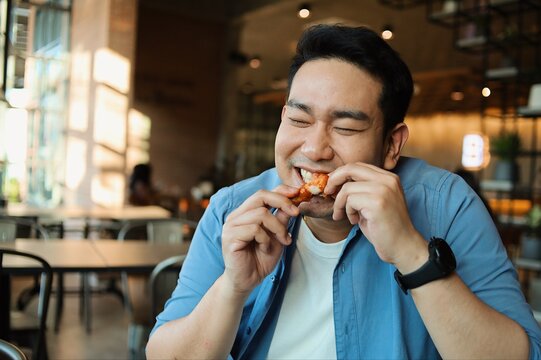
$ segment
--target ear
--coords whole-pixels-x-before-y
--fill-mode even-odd
[[[392,170],[396,165],[399,159],[401,151],[407,140],[409,136],[409,130],[406,124],[402,122],[396,125],[387,136],[385,142],[385,155],[383,165],[384,170]]]
[[[281,116],[281,120],[283,121],[285,116],[286,110],[286,105],[284,105],[282,109]]]

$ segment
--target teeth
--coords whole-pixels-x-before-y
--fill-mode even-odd
[[[302,169],[300,169],[300,172],[304,182],[307,183],[311,181],[312,179],[312,173],[306,170]]]

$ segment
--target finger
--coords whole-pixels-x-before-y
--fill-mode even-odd
[[[243,250],[253,242],[257,242],[259,244],[264,244],[271,241],[269,234],[260,226],[256,224],[250,224],[246,225],[238,226],[231,228],[228,232],[227,237],[236,241],[226,242],[224,240],[223,245],[229,244],[229,248],[230,252],[233,252]]]
[[[289,185],[281,184],[272,190],[272,191],[283,195],[287,197],[288,198],[290,198],[294,196],[299,193],[299,188],[290,186]]]
[[[323,190],[327,194],[331,194],[337,191],[339,186],[347,182],[356,181],[365,181],[386,182],[390,182],[385,178],[391,178],[396,176],[395,174],[380,168],[374,165],[358,162],[359,163],[347,164],[330,173],[326,188]]]
[[[267,208],[260,207],[233,219],[227,222],[232,226],[241,226],[255,224],[263,227],[285,245],[289,245],[291,240],[288,235],[286,226],[287,224],[287,219],[284,223],[285,217],[289,217],[286,212],[281,212],[280,218],[273,215]]]
[[[346,207],[345,212],[349,221],[352,225],[359,223],[360,217],[361,219],[360,213],[360,209],[358,210],[351,202],[350,200],[346,205]]]
[[[297,216],[299,212],[298,208],[292,204],[288,198],[282,194],[266,190],[260,190],[247,199],[235,210],[228,217],[236,217],[260,207],[280,209],[291,216]]]
[[[371,198],[382,190],[377,189],[383,185],[369,182],[362,181],[360,182],[350,182],[343,185],[341,189],[336,196],[334,203],[333,214],[333,220],[339,220],[343,219],[346,215],[346,206],[348,199],[352,196],[359,196],[363,198]]]

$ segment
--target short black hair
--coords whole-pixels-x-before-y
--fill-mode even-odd
[[[388,133],[396,124],[403,122],[410,103],[413,91],[413,80],[409,69],[397,52],[390,47],[377,33],[366,27],[351,27],[340,25],[316,25],[309,28],[302,34],[297,46],[297,50],[290,67],[288,79],[288,90],[291,89],[292,82],[299,68],[305,63],[312,60],[334,58],[348,62],[366,71],[377,79],[382,82],[382,91],[379,101],[379,105],[384,117],[384,134]]]

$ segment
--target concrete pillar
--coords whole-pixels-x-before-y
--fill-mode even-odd
[[[97,205],[112,207],[121,206],[124,201],[127,157],[128,149],[128,127],[133,99],[133,74],[137,21],[137,0],[74,0],[72,7],[71,42],[71,60],[68,121],[66,135],[66,181],[65,204],[70,205],[90,206]]]

